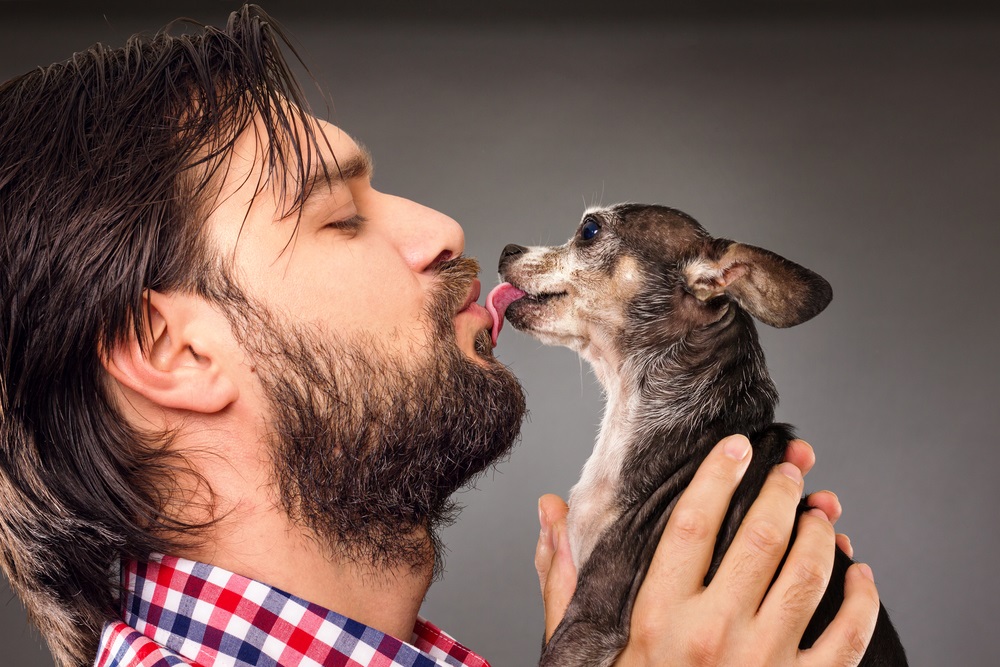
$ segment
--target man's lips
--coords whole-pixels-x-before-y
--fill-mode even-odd
[[[481,282],[477,279],[473,279],[470,289],[465,301],[457,311],[461,312],[465,310],[473,303],[477,302],[481,293]]]
[[[503,324],[505,311],[511,303],[525,296],[525,292],[504,281],[487,295],[485,309],[492,320],[491,338],[494,348],[497,344],[498,336]],[[477,302],[481,293],[481,282],[477,279],[473,279],[468,295],[456,314],[468,311],[474,304],[478,306]]]

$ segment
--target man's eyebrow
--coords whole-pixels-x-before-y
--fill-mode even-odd
[[[324,187],[327,191],[331,190],[339,184],[351,180],[361,178],[370,180],[374,172],[374,164],[370,153],[364,146],[359,146],[358,150],[342,161],[335,158],[320,163],[315,171],[306,178],[301,191],[307,200],[317,187]]]

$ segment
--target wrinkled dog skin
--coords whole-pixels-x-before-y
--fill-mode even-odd
[[[753,319],[784,329],[820,314],[833,297],[829,284],[818,275],[767,250],[710,236],[694,219],[679,211],[662,206],[622,204],[588,211],[572,239],[560,247],[506,246],[500,261],[501,278],[526,294],[509,305],[505,315],[514,326],[547,344],[568,346],[591,364],[605,391],[607,405],[595,448],[570,496],[569,534],[574,560],[579,569],[579,584],[565,616],[543,652],[541,664],[548,667],[610,666],[627,641],[632,605],[674,503],[712,447],[727,434],[747,434],[753,445],[752,462],[733,500],[718,540],[708,578],[712,577],[770,469],[779,463],[793,432],[789,425],[774,422],[777,393],[767,371]],[[810,647],[833,618],[842,603],[845,571],[852,561],[838,549],[832,581],[800,644]],[[885,611],[881,607],[875,634],[861,665],[907,665],[904,651]]]

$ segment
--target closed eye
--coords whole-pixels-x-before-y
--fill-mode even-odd
[[[327,223],[322,227],[325,229],[332,229],[355,235],[360,231],[363,226],[368,220],[360,214],[356,214],[348,218],[342,220],[332,221]]]

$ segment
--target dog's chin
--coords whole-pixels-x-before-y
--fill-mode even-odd
[[[511,303],[506,310],[505,317],[515,328],[526,333],[532,334],[547,327],[557,316],[556,310],[562,294],[535,295],[528,293],[523,297]]]
[[[530,295],[511,303],[507,310],[505,317],[516,329],[535,338],[544,344],[554,346],[564,346],[578,351],[586,344],[586,340],[577,332],[567,330],[563,311],[566,307],[566,292],[542,295]]]

